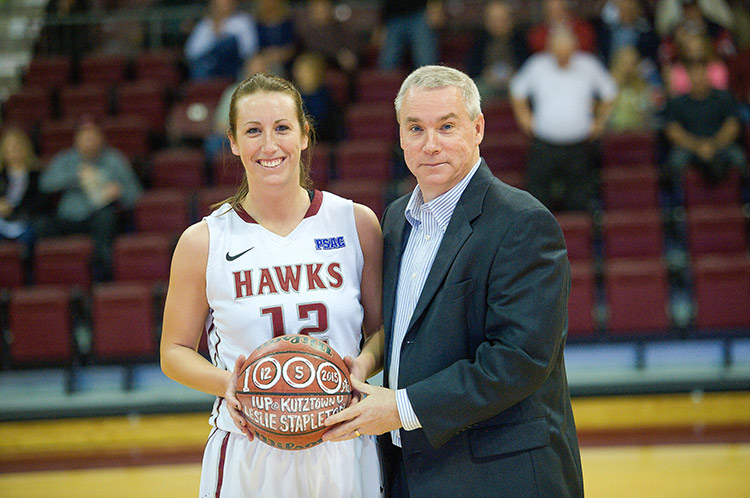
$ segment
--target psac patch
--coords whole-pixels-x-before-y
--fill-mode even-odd
[[[314,239],[315,245],[315,250],[328,250],[342,248],[346,246],[343,235],[338,237],[334,237],[318,239]]]

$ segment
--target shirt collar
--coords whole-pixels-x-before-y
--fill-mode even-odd
[[[466,187],[477,170],[481,162],[481,157],[475,164],[467,175],[458,182],[453,188],[428,202],[425,204],[422,192],[418,184],[413,191],[405,210],[405,217],[414,228],[421,223],[421,213],[422,209],[430,212],[434,217],[438,225],[442,230],[446,229],[455,208]]]

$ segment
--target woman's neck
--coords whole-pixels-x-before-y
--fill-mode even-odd
[[[250,189],[242,204],[243,209],[260,225],[272,232],[282,236],[288,235],[301,222],[310,206],[310,198],[308,192],[299,185],[292,188],[272,190],[266,189]]]

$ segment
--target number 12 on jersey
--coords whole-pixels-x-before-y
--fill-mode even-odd
[[[324,303],[307,303],[297,305],[297,314],[300,320],[307,320],[314,321],[314,326],[307,326],[302,328],[296,333],[302,335],[309,335],[312,333],[322,333],[328,330],[328,313],[327,308]],[[282,306],[265,307],[260,310],[261,314],[270,316],[274,337],[281,336],[287,334],[283,314]]]

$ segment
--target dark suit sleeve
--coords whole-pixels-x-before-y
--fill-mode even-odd
[[[496,250],[491,268],[473,270],[477,272],[489,272],[486,293],[478,292],[477,299],[485,300],[466,313],[484,309],[484,330],[468,330],[469,341],[478,341],[473,360],[459,360],[434,374],[407,387],[407,393],[430,444],[436,449],[459,432],[499,414],[533,394],[543,385],[560,358],[566,327],[570,272],[562,233],[555,219],[546,209],[534,207],[520,213],[505,233],[473,234],[484,241],[471,244],[472,251]],[[451,347],[451,344],[434,344],[435,347]],[[493,236],[499,236],[499,242],[490,242]]]

